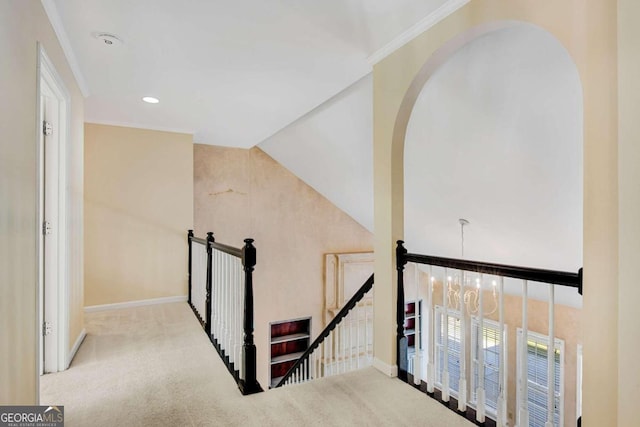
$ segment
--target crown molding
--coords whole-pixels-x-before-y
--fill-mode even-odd
[[[56,6],[54,0],[41,0],[42,5],[58,39],[59,42],[79,88],[82,94],[85,98],[89,96],[90,93],[88,85],[80,69],[75,53],[72,48],[68,36],[64,27]]]
[[[156,131],[185,134],[190,135],[194,135],[193,131],[188,129],[160,126],[150,125],[146,124],[122,121],[102,120],[96,120],[89,118],[85,118],[85,123],[91,124],[112,126],[155,131]]]
[[[103,311],[140,307],[152,305],[172,303],[180,303],[188,301],[188,295],[180,295],[178,296],[163,297],[150,299],[130,301],[125,302],[88,306],[84,306],[84,313],[91,313]]]
[[[472,0],[448,0],[436,10],[405,31],[381,48],[376,51],[367,58],[369,65],[373,66],[403,46],[459,9]]]

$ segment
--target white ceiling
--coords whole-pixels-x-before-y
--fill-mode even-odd
[[[582,264],[582,95],[578,72],[566,50],[547,32],[539,28],[524,24],[480,37],[463,47],[435,72],[420,94],[410,118],[405,145],[405,237],[410,251],[458,258],[461,252],[460,217],[471,221],[465,229],[465,257],[469,259],[570,271],[577,271]]]
[[[346,213],[369,230],[373,231],[373,120],[373,77],[368,75],[338,95],[261,143],[259,147]]]
[[[370,61],[379,59],[469,0],[246,0],[228,1],[215,0],[42,0],[80,82],[88,96],[85,103],[85,120],[93,122],[193,133],[195,142],[245,148],[256,145],[362,78],[372,70]],[[91,36],[96,32],[114,33],[123,40],[124,44],[108,46]],[[141,102],[141,98],[148,95],[160,98],[160,104],[150,105]]]

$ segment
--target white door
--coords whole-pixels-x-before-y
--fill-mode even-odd
[[[42,162],[43,168],[41,188],[43,189],[41,196],[42,216],[42,273],[43,281],[42,304],[43,336],[42,341],[43,373],[58,372],[58,345],[57,335],[59,329],[57,307],[60,272],[59,248],[61,227],[58,220],[59,204],[59,162],[58,155],[59,133],[55,125],[59,123],[59,103],[44,80],[41,84],[42,91],[41,104],[43,121],[42,126],[42,148],[43,157]]]
[[[38,210],[39,216],[37,226],[40,230],[37,243],[39,259],[38,265],[39,325],[36,339],[39,350],[40,374],[65,370],[68,366],[69,345],[68,336],[69,323],[68,308],[67,257],[69,237],[66,222],[68,217],[67,196],[66,142],[68,138],[70,98],[62,80],[40,44],[39,46],[38,68],[39,80],[38,90],[39,114],[37,125],[38,129],[38,183],[39,191]]]

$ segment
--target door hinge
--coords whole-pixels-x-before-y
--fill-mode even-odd
[[[43,121],[43,133],[45,136],[49,136],[52,134],[53,128],[50,122],[46,121]]]
[[[46,336],[52,333],[52,324],[49,322],[44,322],[42,326],[42,332],[43,336]]]
[[[48,235],[52,233],[52,230],[51,223],[47,221],[44,221],[42,227],[42,231],[43,235]]]

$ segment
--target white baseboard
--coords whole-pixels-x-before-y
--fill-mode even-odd
[[[86,336],[86,330],[83,328],[77,338],[72,348],[67,357],[65,370],[66,369],[68,369],[80,346],[84,340]]]
[[[384,362],[377,358],[374,358],[373,363],[373,367],[375,368],[384,374],[390,377],[397,377],[398,375],[398,370],[396,365],[390,365]]]
[[[86,306],[84,308],[84,312],[87,313],[128,308],[139,307],[143,306],[179,302],[186,302],[188,298],[185,294],[184,296],[178,296],[164,297],[151,299],[132,301],[117,303],[100,305]]]

